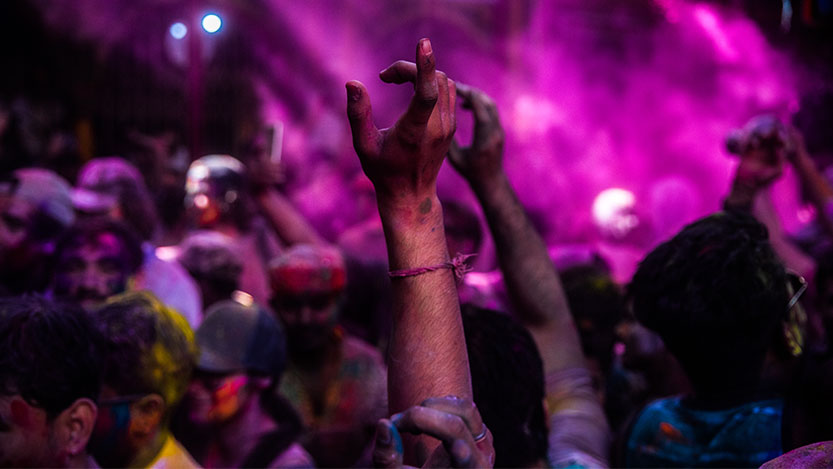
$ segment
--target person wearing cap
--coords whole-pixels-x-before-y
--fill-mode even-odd
[[[228,155],[208,155],[195,160],[188,169],[186,181],[186,213],[191,226],[196,229],[217,231],[231,238],[238,258],[242,260],[243,270],[240,276],[240,289],[253,296],[256,302],[263,305],[267,304],[269,299],[269,286],[266,262],[280,252],[280,246],[274,234],[260,217],[255,216],[253,205],[250,195],[250,185],[246,168],[240,160]]]
[[[54,242],[73,222],[75,217],[70,196],[70,186],[65,180],[52,171],[38,168],[24,168],[14,172],[8,177],[0,179],[0,271],[0,294],[16,295],[28,292],[43,291],[48,281],[45,265],[45,261],[54,248]]]
[[[196,334],[196,340],[200,350],[195,377],[190,386],[187,413],[191,424],[208,429],[208,438],[199,460],[206,467],[258,467],[285,468],[315,467],[312,458],[296,440],[302,431],[300,421],[288,402],[275,396],[274,389],[280,381],[286,362],[286,340],[279,324],[269,313],[251,303],[247,304],[227,300],[216,303],[210,307]]]
[[[170,416],[185,394],[197,354],[193,332],[186,321],[179,313],[163,304],[149,292],[130,292],[112,298],[92,314],[102,336],[102,384],[99,402],[99,412],[90,447],[96,461],[104,467],[194,468],[199,466],[169,431]]]
[[[304,445],[320,466],[350,466],[359,463],[370,464],[361,458],[372,438],[376,421],[386,415],[386,371],[380,354],[375,348],[346,333],[337,323],[342,294],[346,284],[345,263],[341,253],[334,247],[299,244],[294,246],[269,264],[273,295],[271,304],[287,331],[289,362],[287,373],[279,390],[300,412],[306,431]]]
[[[203,308],[196,283],[176,261],[158,257],[154,243],[158,236],[159,220],[155,204],[142,175],[137,168],[121,157],[94,158],[80,169],[76,187],[72,194],[73,203],[79,216],[85,219],[103,217],[125,223],[142,242],[143,261],[140,268],[131,279],[131,290],[149,290],[166,304],[174,308],[184,316],[193,328],[199,324]]]

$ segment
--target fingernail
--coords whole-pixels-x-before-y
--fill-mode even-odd
[[[357,87],[353,85],[347,83],[346,87],[348,95],[348,97],[351,101],[355,102],[359,100],[361,96],[361,90]]]
[[[429,39],[425,38],[421,44],[422,52],[427,55],[432,53],[432,47]]]

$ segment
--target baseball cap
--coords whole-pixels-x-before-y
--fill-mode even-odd
[[[216,303],[207,310],[206,315],[196,332],[196,341],[200,350],[197,366],[200,370],[218,373],[245,372],[255,372],[278,378],[284,371],[286,360],[286,340],[283,330],[275,318],[256,305],[247,306],[231,300]]]
[[[66,228],[73,223],[75,216],[72,203],[70,185],[59,175],[49,170],[40,168],[23,168],[14,172],[13,176],[16,181],[14,196],[26,201]]]

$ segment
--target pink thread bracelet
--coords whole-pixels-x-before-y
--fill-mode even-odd
[[[389,271],[390,278],[400,278],[420,275],[425,273],[443,269],[451,269],[458,280],[462,279],[466,273],[470,272],[473,269],[465,262],[470,258],[477,254],[459,254],[450,261],[431,266],[408,269]]]

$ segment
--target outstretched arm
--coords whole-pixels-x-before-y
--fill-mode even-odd
[[[564,369],[584,366],[583,357],[578,337],[560,281],[543,241],[530,222],[503,169],[502,162],[504,135],[494,101],[481,91],[458,83],[458,92],[465,108],[470,108],[475,117],[474,139],[472,145],[466,148],[452,147],[449,153],[450,160],[459,173],[467,180],[481,204],[496,245],[497,255],[508,293],[517,314],[533,335],[541,352],[546,374]]]
[[[606,465],[609,440],[609,431],[603,411],[592,386],[592,379],[586,367],[579,339],[560,280],[543,241],[532,226],[502,167],[502,158],[504,138],[495,103],[481,91],[459,84],[458,91],[465,107],[471,109],[475,117],[474,140],[469,148],[453,147],[449,154],[450,160],[471,186],[482,206],[495,242],[499,262],[510,298],[517,314],[533,336],[541,354],[545,373],[548,411],[550,415],[549,462],[558,466],[580,461],[591,467]]]
[[[436,193],[436,178],[456,128],[455,114],[456,84],[435,68],[435,58],[429,40],[421,39],[417,47],[416,64],[398,61],[380,74],[381,80],[390,83],[414,82],[415,93],[407,110],[392,127],[380,130],[373,124],[369,94],[359,81],[347,82],[348,112],[354,144],[365,173],[374,185],[388,251],[390,269],[394,271],[439,265],[449,262],[443,226],[442,209]],[[447,268],[416,275],[392,279],[393,295],[393,328],[389,350],[388,387],[390,413],[400,412],[432,396],[454,395],[471,399],[471,388],[467,355],[454,276]]]
[[[250,163],[250,174],[254,198],[261,212],[282,242],[288,245],[301,244],[326,244],[315,229],[278,188],[279,183],[283,181],[283,175],[280,165],[267,160],[256,160]]]
[[[806,165],[814,166],[812,162],[803,161],[803,157],[784,150],[782,148],[792,146],[781,140],[760,138],[755,145],[750,144],[741,154],[729,195],[724,202],[724,209],[750,213],[768,228],[770,243],[778,256],[786,266],[806,277],[810,278],[815,268],[814,261],[802,253],[788,240],[772,203],[770,191],[772,184],[783,175],[783,165],[789,160],[793,162],[803,182],[807,176],[812,178]],[[821,212],[820,218],[824,218]]]
[[[791,143],[787,158],[796,170],[802,186],[816,209],[818,222],[829,236],[833,236],[833,219],[831,219],[831,204],[833,204],[833,188],[817,167],[811,156],[807,152],[803,137],[797,129],[791,127],[789,130]]]

